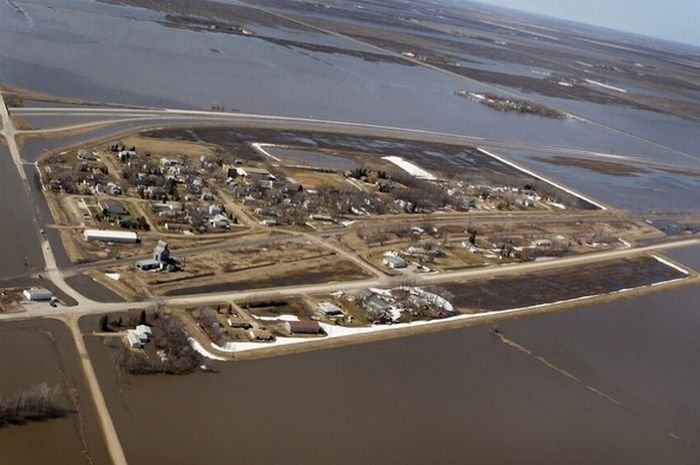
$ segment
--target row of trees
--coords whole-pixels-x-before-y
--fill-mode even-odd
[[[34,386],[24,391],[19,392],[7,398],[0,398],[0,428],[14,424],[23,424],[32,421],[41,421],[54,418],[62,418],[70,412],[61,406],[59,400],[61,390],[57,387],[50,387],[45,382]]]

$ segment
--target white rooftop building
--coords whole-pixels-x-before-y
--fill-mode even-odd
[[[33,287],[23,291],[23,295],[30,301],[49,301],[54,299],[54,294],[50,291],[45,288],[37,287]]]
[[[85,239],[89,241],[94,240],[106,242],[138,243],[139,239],[137,233],[130,231],[104,230],[92,229],[86,229],[83,234]]]
[[[128,330],[126,335],[126,339],[128,343],[131,348],[139,348],[139,349],[144,347],[144,343],[143,342],[140,338],[136,330],[130,330],[132,329]]]
[[[342,309],[332,303],[327,301],[319,302],[319,308],[322,313],[327,316],[338,316],[343,314]]]
[[[136,334],[142,342],[146,342],[149,341],[152,336],[152,331],[150,327],[146,325],[137,325],[135,331]]]

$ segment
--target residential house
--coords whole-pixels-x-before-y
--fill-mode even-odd
[[[330,317],[339,316],[343,314],[342,309],[332,303],[327,301],[319,302],[319,309],[323,315]]]
[[[128,215],[128,211],[122,202],[116,200],[110,199],[104,199],[97,202],[102,213],[106,216],[123,216]]]
[[[407,264],[404,260],[397,256],[393,255],[385,255],[382,261],[384,265],[388,266],[389,268],[396,269],[402,269],[407,268]]]

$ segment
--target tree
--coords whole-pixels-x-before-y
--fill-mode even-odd
[[[144,311],[143,309],[140,315],[139,324],[141,325],[145,325],[147,321],[147,317],[145,309]]]
[[[100,330],[103,332],[109,332],[112,330],[111,329],[109,325],[108,317],[107,315],[103,315],[100,319],[99,324]]]

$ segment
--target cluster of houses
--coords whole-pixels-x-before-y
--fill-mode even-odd
[[[216,201],[215,195],[208,189],[206,181],[217,168],[216,164],[201,156],[198,168],[188,160],[183,161],[161,157],[156,164],[150,157],[141,157],[134,151],[119,150],[118,157],[125,164],[124,175],[142,199],[151,200],[150,206],[155,216],[155,222],[169,231],[187,233],[198,232],[202,233],[228,230],[237,220],[227,213],[225,207]]]
[[[514,245],[509,242],[501,244],[493,244],[489,247],[480,247],[476,242],[471,240],[462,242],[462,246],[466,248],[470,253],[482,256],[488,259],[496,259],[501,260],[515,258],[524,258],[533,259],[542,256],[548,256],[568,248],[569,242],[564,236],[559,235],[551,239],[535,239],[521,245]]]
[[[420,269],[424,271],[431,271],[424,265],[433,262],[438,258],[446,256],[445,251],[439,247],[410,246],[406,249],[400,250],[393,250],[385,252],[382,261],[384,265],[392,269],[404,269],[408,267],[409,263],[414,263]]]
[[[410,321],[416,318],[443,318],[451,315],[455,312],[453,306],[449,301],[438,295],[416,287],[404,286],[390,290],[386,289],[371,288],[359,293],[354,298],[364,310],[373,324],[391,324],[403,321]]]
[[[92,195],[106,194],[111,195],[123,195],[123,187],[110,177],[109,170],[105,164],[101,163],[98,157],[93,152],[81,149],[77,154],[77,163],[67,165],[65,157],[54,157],[49,160],[49,165],[46,170],[46,188],[54,192],[64,192],[73,194]]]
[[[157,220],[165,230],[173,232],[190,233],[196,232],[203,233],[229,230],[237,220],[226,213],[226,208],[221,204],[213,202],[214,196],[209,193],[209,195],[203,195],[200,202],[189,201],[185,202],[176,201],[152,202],[149,206],[156,216]]]
[[[311,221],[318,222],[339,223],[342,216],[347,215],[365,216],[371,214],[379,214],[388,212],[388,208],[381,196],[348,186],[341,188],[324,185],[312,185],[295,182],[289,179],[275,176],[265,168],[231,167],[227,169],[227,185],[232,194],[257,216],[261,219],[261,223],[268,226],[287,225],[304,225]]]
[[[253,319],[244,318],[237,314],[228,317],[226,321],[229,328],[242,330],[250,342],[273,342],[277,339],[274,332],[288,336],[321,335],[326,334],[319,322],[315,320],[277,319],[270,317],[265,317],[265,324],[261,325],[256,321],[257,317]],[[342,310],[327,301],[322,310],[328,312],[328,315],[342,316]],[[213,322],[214,328],[205,328],[208,332],[213,331],[219,335],[223,329],[218,322]]]

